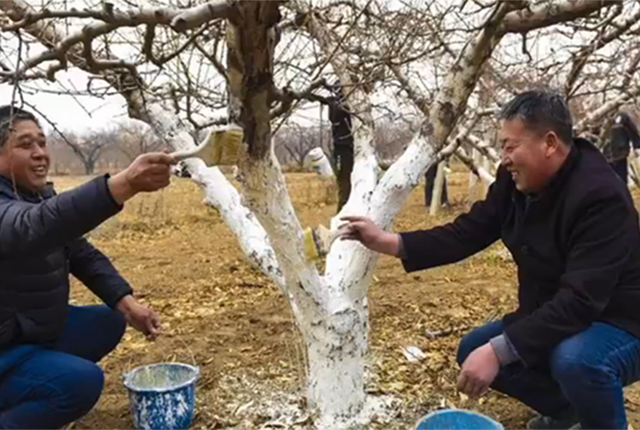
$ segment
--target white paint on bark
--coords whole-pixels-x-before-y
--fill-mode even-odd
[[[307,347],[308,361],[307,399],[310,407],[316,410],[318,415],[317,427],[329,429],[348,427],[361,410],[365,401],[364,380],[364,358],[367,344],[368,318],[366,294],[361,294],[358,300],[354,298],[353,284],[328,282],[327,278],[319,275],[315,266],[305,259],[302,244],[302,230],[293,210],[285,185],[284,179],[274,155],[270,153],[269,158],[260,161],[248,160],[250,167],[241,173],[241,181],[247,202],[269,234],[281,269],[286,280],[285,287],[291,302],[298,310],[295,315]],[[360,278],[363,283],[371,280]]]
[[[476,193],[475,194],[476,186],[478,181],[478,177],[470,169],[469,176],[469,200],[474,202]],[[478,150],[474,147],[472,147],[471,152],[471,158],[475,166],[479,166],[477,162],[479,157],[478,154],[479,154]]]
[[[491,162],[488,157],[484,156],[486,157],[482,157],[482,166],[479,170],[479,175],[480,173],[482,180],[483,178],[483,196],[485,196],[486,197],[490,183],[493,181],[489,182],[488,182],[486,178],[486,175],[490,175],[491,169]]]
[[[444,189],[445,171],[445,165],[444,160],[438,164],[435,180],[433,187],[432,198],[430,208],[430,216],[436,216],[442,204],[442,198]]]
[[[195,158],[184,160],[192,179],[202,187],[205,195],[204,202],[218,210],[223,219],[238,239],[241,248],[255,266],[259,268],[282,290],[284,283],[284,278],[280,270],[268,236],[258,221],[248,208],[243,205],[241,196],[220,170],[216,167],[207,167],[202,160]],[[186,150],[191,149],[195,146],[187,129],[177,116],[167,109],[157,104],[147,105],[147,112],[150,125],[160,138],[164,139],[173,150]]]

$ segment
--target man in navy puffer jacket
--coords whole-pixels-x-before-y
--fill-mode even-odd
[[[151,309],[138,303],[133,297],[131,288],[105,256],[82,236],[122,210],[124,202],[140,192],[157,190],[169,185],[172,157],[163,153],[143,154],[123,171],[113,176],[100,176],[72,190],[56,195],[47,179],[50,158],[44,134],[35,117],[30,112],[4,105],[0,110],[0,428],[59,428],[85,415],[99,399],[103,386],[103,373],[97,362],[117,346],[128,323],[149,337],[154,337],[159,327],[158,317]],[[69,306],[69,278],[70,274],[75,276],[106,304],[96,306]]]

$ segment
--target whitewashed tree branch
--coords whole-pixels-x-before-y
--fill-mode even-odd
[[[351,78],[348,61],[340,51],[340,47],[335,39],[313,14],[308,14],[305,22],[307,30],[317,42],[325,56],[329,61],[334,71],[339,77],[344,89],[352,116],[352,132],[354,139],[354,165],[351,177],[352,188],[348,201],[332,222],[334,229],[340,222],[340,217],[347,214],[360,214],[367,213],[370,203],[370,197],[377,184],[379,168],[373,145],[374,135],[374,123],[368,94]],[[372,274],[370,269],[375,265],[375,257],[361,246],[351,242],[340,241],[335,243],[327,258],[326,269],[327,283],[345,290],[358,290],[358,294],[353,296],[366,300],[366,286]]]
[[[265,231],[248,209],[241,204],[241,197],[232,185],[217,168],[207,168],[201,161],[193,159],[187,162],[189,172],[193,179],[204,187],[205,203],[217,209],[225,222],[235,234],[243,251],[257,267],[271,279],[279,288],[283,288],[284,280]],[[144,83],[134,70],[103,72],[99,74],[127,100],[130,115],[147,123],[159,132],[159,138],[168,139],[168,144],[175,149],[185,149],[193,145],[190,135],[180,126],[180,122],[168,109],[150,105],[148,109],[143,90]],[[25,26],[24,30],[47,47],[56,46],[64,37],[59,29],[51,23],[38,22]],[[1,0],[0,10],[11,13],[12,19],[22,19],[31,9],[29,5],[21,0]],[[81,50],[75,48],[67,52],[67,60],[78,68],[94,73],[86,61]],[[166,127],[169,131],[163,131]]]
[[[497,151],[492,147],[474,134],[470,133],[464,136],[465,141],[471,145],[479,151],[483,156],[488,158],[494,165],[500,162],[500,157]]]
[[[504,31],[510,33],[521,33],[541,28],[587,16],[603,8],[607,8],[622,4],[622,0],[564,0],[555,2],[541,2],[536,5],[529,8],[511,12],[505,16],[503,24]]]
[[[253,263],[258,267],[284,292],[285,281],[266,233],[252,212],[242,204],[242,199],[240,195],[217,167],[207,167],[201,160],[193,158],[185,161],[192,179],[202,187],[205,195],[204,202],[218,210],[223,220],[236,235],[238,239],[240,247]],[[169,145],[173,150],[187,150],[193,146],[192,140],[187,127],[168,109],[157,103],[145,105],[146,110],[140,113],[141,118],[145,118],[155,133]]]
[[[586,131],[587,127],[592,124],[600,121],[612,113],[618,110],[622,106],[632,100],[640,96],[640,87],[635,87],[626,93],[605,103],[598,108],[592,111],[576,124],[574,128],[579,133]]]
[[[238,12],[235,7],[239,0],[213,0],[203,4],[189,8],[178,13],[172,20],[170,26],[179,31],[184,31],[189,29],[196,28],[205,23],[217,19],[229,18]]]
[[[233,7],[238,0],[215,0],[186,10],[170,9],[165,8],[132,10],[123,11],[115,9],[110,3],[105,3],[102,11],[87,11],[53,12],[46,10],[37,13],[27,4],[21,1],[4,0],[0,6],[14,22],[3,30],[14,30],[25,27],[32,27],[38,24],[42,19],[60,16],[68,16],[99,18],[100,21],[90,23],[79,30],[58,40],[56,44],[46,51],[26,60],[22,68],[15,71],[14,76],[19,78],[25,75],[27,71],[45,62],[58,60],[58,63],[50,66],[47,75],[52,80],[55,73],[65,67],[67,54],[72,48],[81,43],[90,51],[90,46],[93,39],[122,27],[134,27],[140,25],[167,25],[178,31],[184,31],[215,19],[228,17],[233,14]],[[123,60],[107,60],[100,63],[93,61],[103,69],[127,66]]]
[[[471,157],[468,156],[461,148],[457,148],[455,152],[456,157],[462,161],[469,169],[471,172],[481,179],[484,183],[488,185],[492,183],[496,179],[491,173],[486,171],[482,166],[478,166]]]
[[[504,34],[499,29],[500,24],[507,13],[511,12],[511,7],[505,3],[501,3],[495,9],[486,26],[467,45],[456,61],[434,100],[422,126],[402,156],[385,173],[372,198],[373,219],[382,227],[388,228],[407,198],[410,192],[417,184],[423,173],[434,160],[436,154],[445,144],[459,117],[463,112],[467,101],[477,82],[483,66]]]

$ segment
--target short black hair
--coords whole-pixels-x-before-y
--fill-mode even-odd
[[[537,89],[520,93],[503,106],[499,115],[499,119],[504,120],[520,119],[531,129],[540,133],[545,133],[552,130],[566,145],[571,145],[573,141],[573,123],[571,113],[564,97],[559,93],[545,89]]]
[[[40,125],[36,117],[32,113],[18,107],[9,105],[0,106],[0,147],[4,146],[5,142],[7,141],[12,124],[18,121],[28,120],[33,121],[39,126]]]

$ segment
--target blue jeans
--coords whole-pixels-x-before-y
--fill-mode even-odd
[[[576,417],[583,429],[628,429],[622,388],[640,379],[640,339],[611,325],[595,322],[590,328],[561,342],[554,350],[545,365],[534,368],[526,368],[518,362],[502,367],[491,388],[517,399],[543,415],[558,419]],[[497,321],[474,329],[460,341],[457,360],[460,365],[473,350],[485,344],[493,337],[503,333],[503,322]]]
[[[83,416],[90,411],[97,402],[102,391],[104,380],[102,370],[96,363],[115,348],[123,336],[126,326],[124,318],[121,314],[105,306],[70,306],[67,323],[61,336],[54,348],[46,348],[36,345],[20,345],[0,352],[0,428],[23,429],[54,429],[59,428]]]

